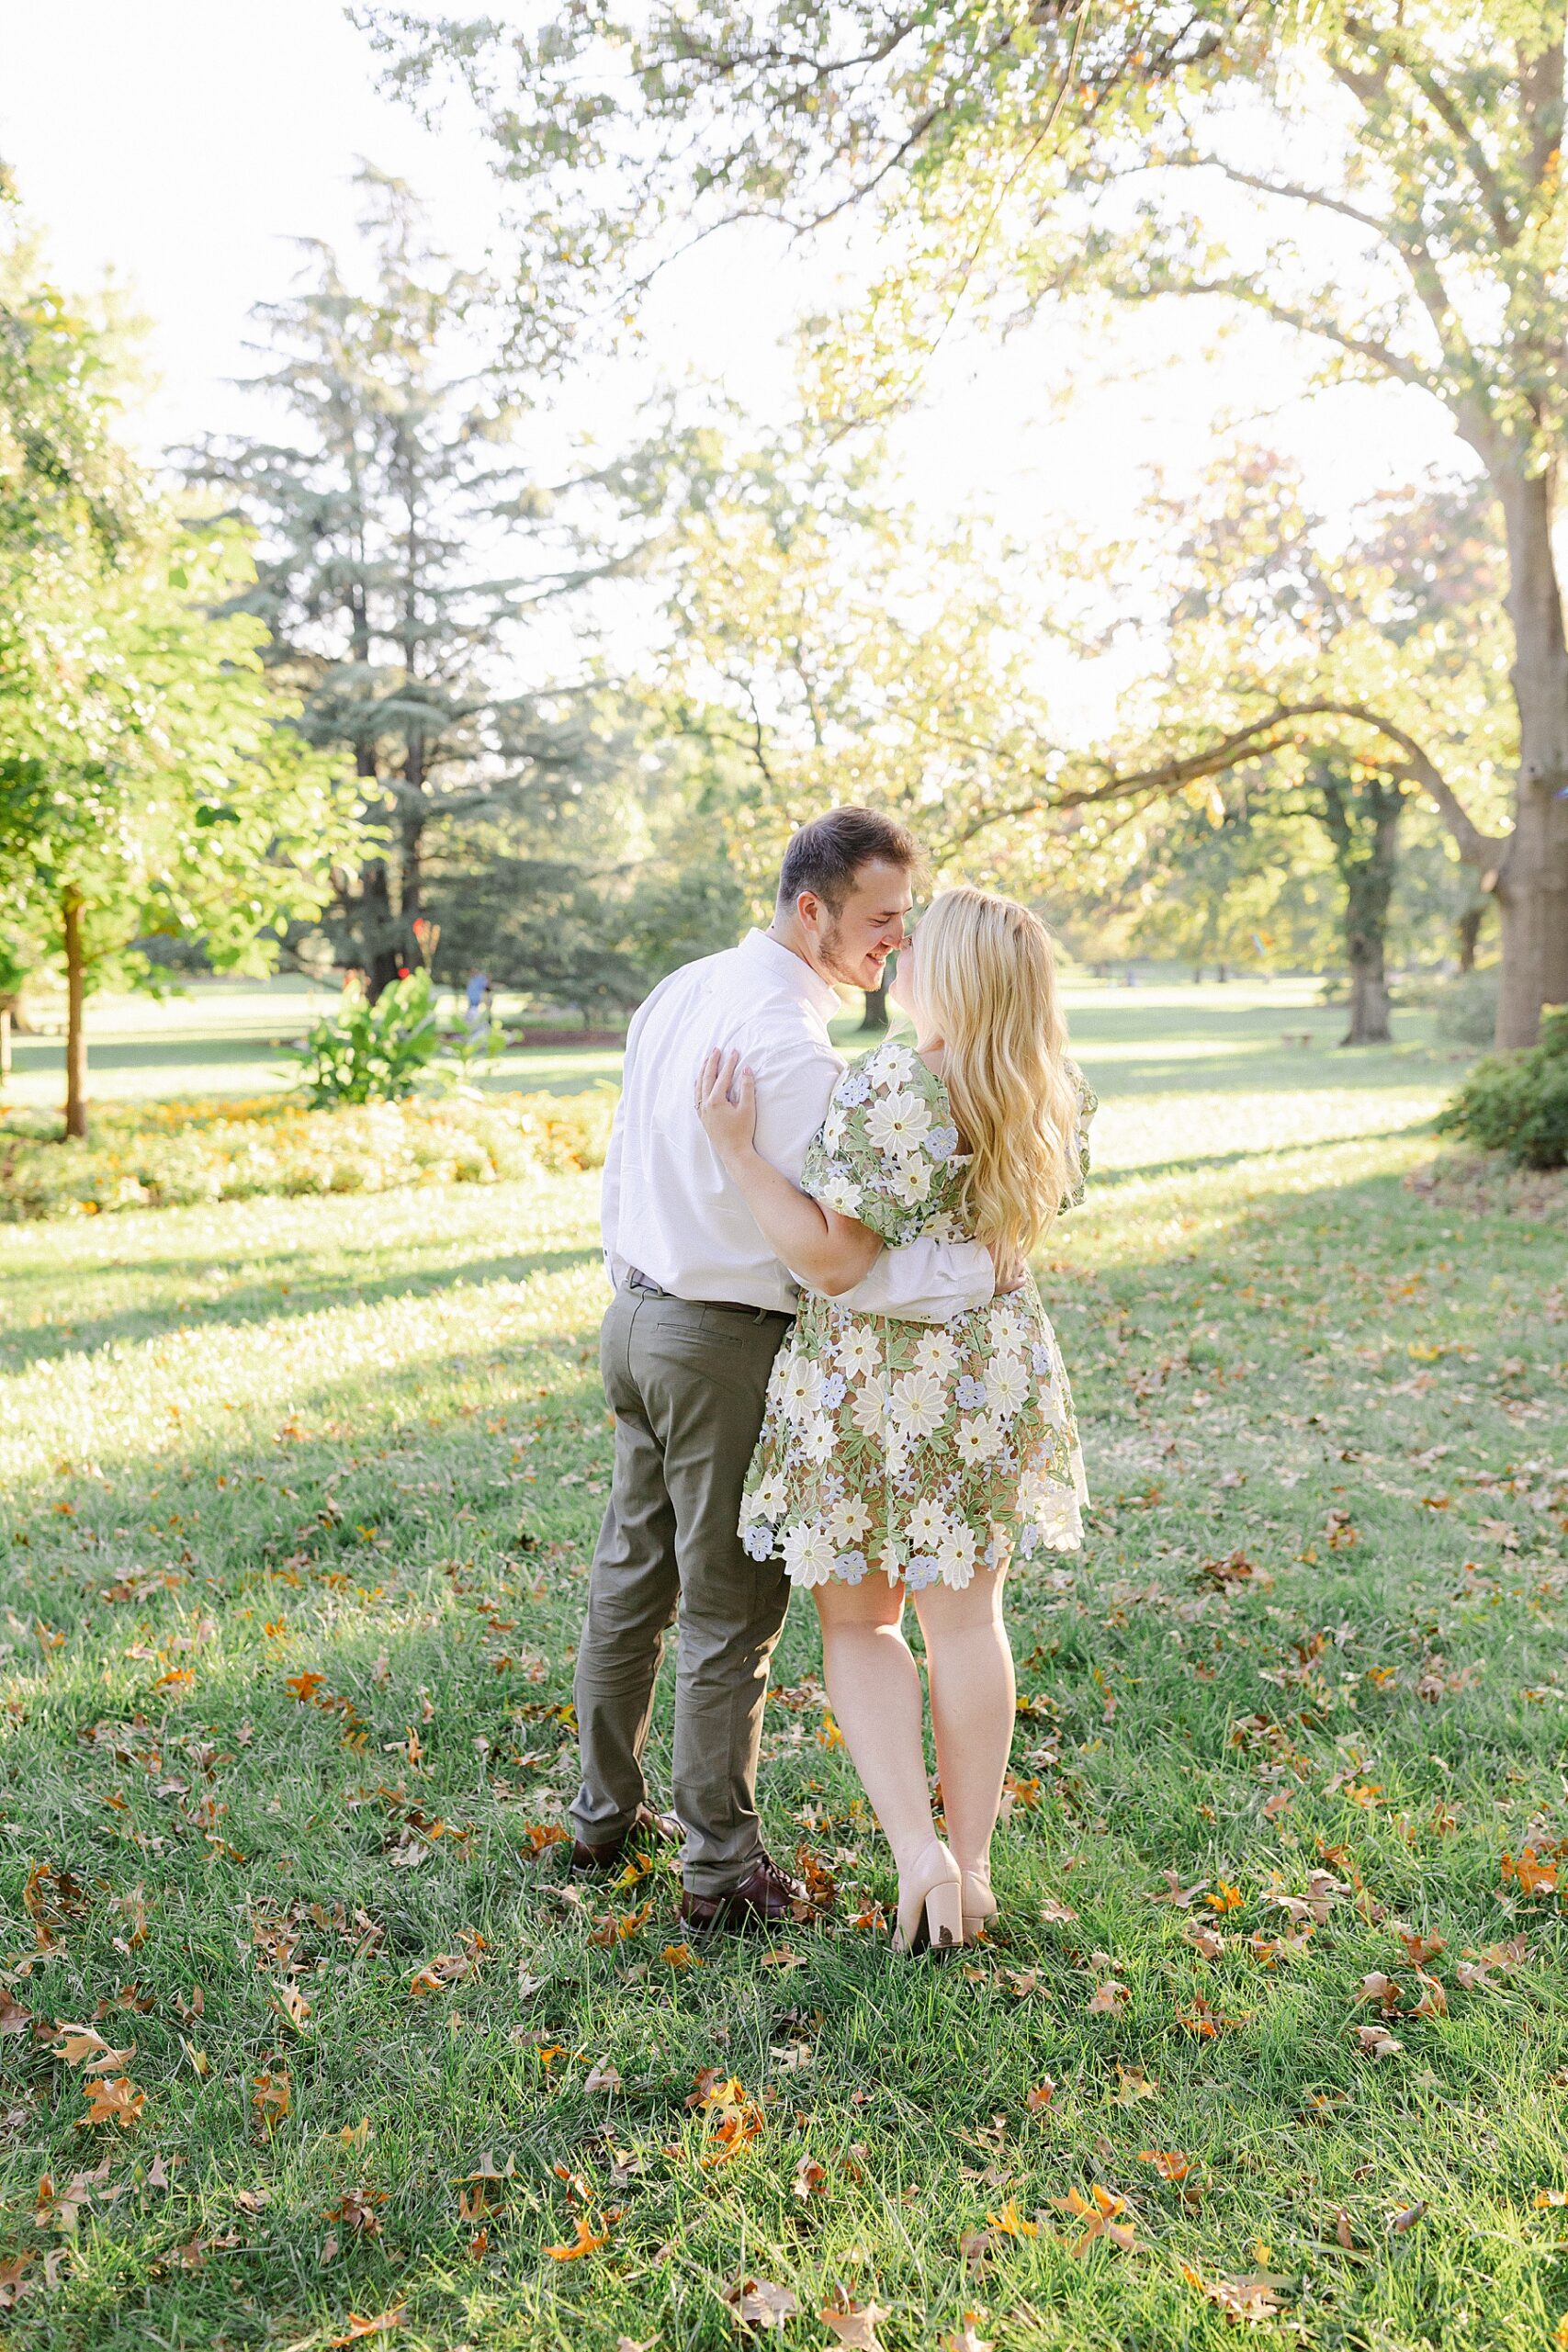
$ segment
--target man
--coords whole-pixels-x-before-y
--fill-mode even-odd
[[[584,1777],[573,1807],[575,1871],[611,1871],[636,1843],[676,1830],[649,1810],[641,1763],[666,1630],[679,1611],[672,1799],[685,1837],[682,1918],[694,1928],[763,1927],[790,1917],[804,1891],[762,1849],[754,1787],[769,1667],[789,1597],[782,1562],[749,1560],[737,1534],[742,1486],[761,1422],[768,1376],[797,1298],[792,1276],[771,1252],[703,1133],[694,1101],[696,1076],[710,1047],[738,1048],[757,1077],[759,1149],[795,1179],[844,1066],[828,1035],[837,983],[873,989],[903,939],[919,847],[904,828],[868,809],[845,807],[808,823],[788,843],[771,928],[671,975],[643,1004],[629,1031],[623,1091],[604,1170],[602,1231],[615,1295],[604,1320],[600,1361],[616,1427],[611,1498],[596,1548],[574,1686]],[[983,1247],[927,1239],[883,1255],[846,1305],[922,1321],[946,1320],[991,1298],[994,1269]]]

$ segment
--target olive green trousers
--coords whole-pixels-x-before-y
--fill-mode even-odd
[[[603,1326],[600,1367],[615,1421],[612,1492],[594,1553],[574,1684],[583,1778],[570,1814],[580,1838],[602,1845],[630,1826],[647,1792],[641,1762],[668,1627],[678,1621],[671,1804],[686,1835],[682,1875],[691,1892],[721,1894],[745,1879],[761,1851],[755,1785],[770,1661],[784,1622],[790,1589],[781,1561],[749,1559],[737,1533],[743,1485],[761,1426],[769,1375],[789,1317],[623,1288],[613,1300]]]

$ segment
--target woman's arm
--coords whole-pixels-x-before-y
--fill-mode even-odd
[[[754,1141],[756,1113],[754,1078],[750,1069],[740,1067],[739,1053],[708,1055],[697,1082],[697,1103],[702,1123],[728,1174],[739,1188],[770,1247],[793,1272],[823,1295],[840,1296],[862,1282],[884,1246],[880,1237],[857,1221],[823,1208],[757,1152]]]

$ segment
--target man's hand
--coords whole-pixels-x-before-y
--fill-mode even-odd
[[[1008,1295],[1021,1289],[1028,1278],[1029,1266],[1021,1253],[1015,1252],[1004,1257],[998,1257],[993,1253],[994,1273],[994,1294],[998,1296]]]
[[[696,1083],[696,1105],[702,1125],[721,1159],[728,1161],[746,1153],[753,1145],[756,1123],[755,1084],[750,1067],[741,1067],[739,1051],[723,1052],[716,1048],[705,1057]]]

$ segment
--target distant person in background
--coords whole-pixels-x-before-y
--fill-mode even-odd
[[[594,1554],[574,1685],[583,1779],[573,1806],[575,1871],[618,1871],[630,1846],[683,1832],[682,1917],[694,1928],[744,1930],[788,1922],[805,1910],[805,1889],[765,1853],[756,1806],[756,1777],[768,1673],[791,1589],[783,1558],[750,1558],[739,1534],[743,1485],[762,1422],[770,1374],[800,1300],[796,1283],[703,1129],[696,1082],[709,1051],[732,1048],[753,1071],[756,1146],[793,1185],[846,1067],[829,1036],[840,986],[873,991],[903,940],[919,854],[912,835],[886,817],[852,806],[806,824],[788,842],[770,927],[667,977],[637,1013],[628,1035],[624,1086],[604,1169],[602,1233],[615,1294],[604,1321],[600,1361],[615,1428],[611,1496]],[[978,1241],[927,1236],[880,1254],[848,1300],[867,1317],[934,1326],[987,1306],[994,1293],[993,1260]],[[649,1808],[642,1761],[666,1631],[678,1619],[671,1824]]]
[[[492,995],[491,985],[487,974],[481,971],[473,971],[467,983],[465,1004],[465,1022],[470,1032],[488,1024],[491,1015]]]

